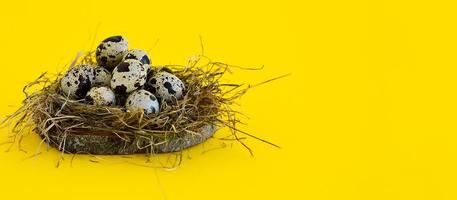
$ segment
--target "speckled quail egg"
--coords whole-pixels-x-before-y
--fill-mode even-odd
[[[85,98],[86,102],[94,105],[101,106],[110,106],[115,104],[115,95],[113,91],[110,88],[102,86],[103,87],[94,87],[90,89]]]
[[[111,72],[109,72],[106,68],[102,67],[98,67],[94,69],[94,76],[95,80],[94,81],[94,85],[101,86],[110,86],[111,76]]]
[[[146,52],[142,50],[138,49],[132,49],[127,52],[124,57],[124,60],[130,59],[134,59],[139,61],[143,64],[147,65],[151,64],[151,62],[150,58]]]
[[[148,77],[147,81],[148,80],[156,74],[156,73],[164,71],[169,73],[173,74],[173,72],[170,68],[163,66],[155,66],[149,65],[145,65],[143,66],[147,66],[148,70]]]
[[[172,74],[164,71],[160,71],[162,72],[159,72],[149,79],[147,85],[147,89],[158,97],[166,101],[171,101],[175,99],[177,99],[177,100],[181,98],[185,89],[185,87],[183,83],[179,78]]]
[[[143,67],[142,63],[133,59],[129,59],[122,62],[113,70],[111,82],[111,87],[115,93],[120,94],[125,94],[140,88],[145,84],[147,75],[146,69]]]
[[[69,98],[74,98],[79,99],[84,98],[94,82],[94,70],[93,66],[87,65],[77,65],[67,71],[61,80],[60,85],[61,83],[61,89],[64,95],[71,97]]]
[[[156,98],[153,94],[148,91],[142,89],[132,92],[127,99],[125,105],[128,110],[133,111],[139,109],[143,109],[146,114],[153,113],[158,113],[159,111],[159,104]]]
[[[126,38],[122,36],[114,36],[107,38],[100,43],[96,49],[96,58],[98,65],[102,66],[108,69],[109,70],[113,70],[113,68],[117,66],[122,60],[125,55],[128,51],[128,42]]]

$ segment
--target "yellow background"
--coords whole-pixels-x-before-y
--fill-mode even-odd
[[[244,66],[265,66],[265,70],[255,72],[237,71],[226,79],[236,82],[256,83],[278,75],[292,72],[292,76],[252,90],[240,100],[240,110],[249,116],[243,129],[280,145],[280,150],[251,139],[246,141],[255,152],[254,158],[238,143],[226,142],[224,149],[221,141],[215,139],[184,152],[183,163],[176,169],[170,171],[136,166],[128,162],[143,163],[145,158],[137,155],[132,158],[76,156],[71,167],[71,156],[67,155],[58,169],[54,166],[60,155],[56,150],[45,151],[40,156],[30,159],[40,140],[35,135],[25,138],[24,146],[28,153],[24,153],[14,148],[8,153],[0,152],[0,194],[2,199],[16,198],[33,199],[296,199],[456,199],[457,173],[456,96],[457,55],[456,6],[450,1],[249,1],[242,0],[220,1],[114,1],[40,2],[17,0],[2,2],[0,8],[0,97],[0,113],[3,117],[18,107],[23,96],[21,87],[45,71],[55,73],[64,69],[79,50],[93,50],[97,42],[110,35],[121,34],[129,39],[131,47],[149,50],[154,64],[184,64],[189,56],[200,52],[200,35],[204,40],[205,54],[217,60]],[[6,141],[10,128],[1,130],[0,141]],[[220,130],[219,136],[228,134],[228,130]],[[162,159],[173,155],[161,155],[156,160]],[[5,144],[0,150],[4,151],[9,147]]]

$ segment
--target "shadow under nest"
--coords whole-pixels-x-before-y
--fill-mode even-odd
[[[58,75],[52,79],[45,73],[32,82],[25,86],[23,91],[26,96],[18,110],[6,118],[3,123],[15,121],[13,131],[13,143],[21,141],[28,128],[39,134],[43,141],[65,153],[100,154],[107,155],[122,154],[145,153],[153,154],[180,151],[191,146],[201,143],[212,136],[217,129],[227,127],[231,132],[231,139],[237,140],[252,153],[251,149],[240,140],[239,134],[251,137],[274,146],[279,146],[236,128],[238,123],[243,123],[236,117],[241,113],[231,108],[235,101],[253,87],[284,77],[282,76],[265,81],[255,85],[221,83],[221,78],[227,73],[231,73],[231,68],[240,68],[246,70],[258,70],[262,68],[248,68],[230,65],[220,62],[214,62],[204,55],[198,55],[191,58],[186,65],[153,66],[153,70],[159,71],[164,69],[170,70],[185,83],[186,89],[182,99],[169,103],[162,103],[159,114],[145,114],[141,111],[131,112],[120,106],[96,106],[85,103],[81,100],[70,100],[61,94],[59,81],[63,74]],[[70,67],[76,64],[95,64],[93,53],[89,53],[81,58],[77,57]]]

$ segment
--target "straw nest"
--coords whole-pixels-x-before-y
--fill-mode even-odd
[[[232,139],[237,140],[251,152],[249,148],[239,139],[239,133],[254,138],[275,146],[274,144],[236,128],[236,124],[241,123],[237,118],[238,112],[232,109],[231,105],[251,88],[282,77],[271,79],[255,85],[249,85],[226,83],[221,83],[221,77],[233,68],[239,68],[247,70],[259,70],[252,68],[246,68],[213,61],[202,55],[193,56],[186,65],[153,66],[154,70],[170,70],[188,86],[182,99],[175,102],[162,104],[158,114],[145,114],[141,111],[135,112],[126,111],[124,107],[108,106],[96,106],[87,104],[81,101],[71,100],[61,94],[59,81],[63,74],[52,77],[45,73],[23,88],[25,97],[20,108],[14,113],[6,118],[3,123],[12,121],[15,123],[12,136],[19,145],[28,128],[40,135],[44,142],[66,153],[112,154],[155,153],[179,151],[202,142],[212,136],[217,129],[226,127],[232,132]],[[93,64],[95,61],[93,52],[75,59],[70,67],[76,64]]]

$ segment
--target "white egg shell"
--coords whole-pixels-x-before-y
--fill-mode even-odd
[[[93,87],[87,94],[85,98],[86,102],[87,102],[94,105],[103,106],[110,106],[115,104],[115,95],[113,91],[110,88],[102,86],[103,87]]]
[[[179,78],[172,74],[164,71],[161,71],[156,74],[148,80],[147,86],[148,90],[154,94],[158,97],[161,98],[166,101],[171,101],[175,99],[179,100],[182,96],[185,89],[185,87],[183,83]]]
[[[126,94],[140,88],[145,84],[147,75],[146,69],[144,67],[141,62],[133,59],[129,59],[122,62],[113,70],[111,82],[111,87],[115,93],[120,94]]]
[[[100,43],[96,49],[96,58],[98,65],[106,68],[109,70],[111,70],[120,63],[125,55],[128,51],[128,42],[126,38],[122,36],[113,36],[108,38],[107,38]]]
[[[159,111],[159,103],[157,99],[153,94],[148,91],[141,89],[143,90],[138,90],[133,92],[128,96],[125,107],[129,110],[132,111],[139,109],[143,109],[146,114],[153,113],[158,113]]]
[[[142,64],[147,65],[151,64],[151,60],[147,53],[145,51],[138,49],[132,49],[127,52],[124,57],[124,60],[130,59],[134,59],[140,61]]]
[[[94,79],[95,77],[94,85],[101,86],[110,86],[111,78],[111,72],[109,72],[106,68],[102,67],[98,67],[94,69]]]
[[[78,99],[84,98],[92,86],[94,82],[94,67],[89,65],[76,65],[67,71],[61,80],[60,84],[62,93],[67,96]]]

